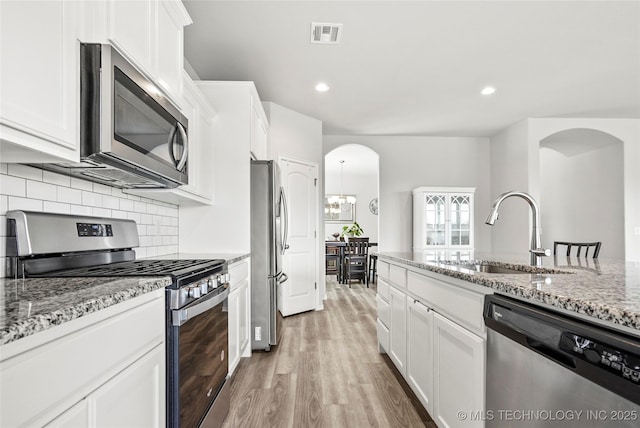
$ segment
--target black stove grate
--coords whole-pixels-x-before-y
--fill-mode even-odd
[[[209,270],[216,270],[224,265],[224,259],[203,260],[201,259],[193,259],[189,260],[139,260],[122,262],[79,268],[68,269],[40,274],[35,276],[46,277],[119,277],[142,276],[170,276],[176,278],[192,275],[198,272]]]

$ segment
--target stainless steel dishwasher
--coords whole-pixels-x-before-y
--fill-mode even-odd
[[[484,317],[488,328],[486,390],[486,410],[482,416],[488,427],[536,427],[540,426],[575,427],[640,427],[640,338],[631,336],[517,300],[490,294],[485,300]]]

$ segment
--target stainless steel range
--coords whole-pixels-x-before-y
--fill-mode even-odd
[[[139,245],[136,223],[131,220],[75,216],[36,212],[8,211],[7,216],[7,273],[13,277],[111,277],[170,276],[173,284],[166,289],[167,426],[181,428],[221,426],[229,410],[230,393],[227,387],[228,369],[228,322],[227,303],[229,276],[226,261],[218,259],[135,260],[134,248]]]

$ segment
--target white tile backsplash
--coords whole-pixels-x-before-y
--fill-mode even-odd
[[[0,278],[6,275],[5,269],[6,211],[16,209],[115,218],[127,218],[136,221],[140,238],[140,247],[135,249],[137,258],[151,257],[178,252],[178,206],[162,202],[127,194],[118,189],[87,181],[19,164],[8,164],[0,163]]]

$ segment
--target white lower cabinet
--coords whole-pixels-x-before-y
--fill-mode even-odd
[[[439,427],[482,427],[485,423],[479,418],[469,418],[463,421],[459,416],[461,411],[468,415],[475,413],[480,415],[485,409],[485,384],[484,380],[485,366],[485,340],[472,333],[437,313],[434,316],[434,354],[434,380],[433,384],[434,392],[434,399],[432,417]]]
[[[407,372],[406,377],[407,381],[427,411],[433,415],[433,384],[434,378],[433,355],[433,328],[434,312],[429,308],[415,299],[409,299],[407,309]]]
[[[229,370],[229,374],[233,373],[239,363],[241,357],[251,355],[250,341],[250,293],[249,258],[233,264],[232,264],[229,269],[231,279],[230,284],[230,291],[228,299],[228,315],[229,319],[228,334],[229,348],[228,352]]]
[[[84,426],[106,427],[115,426],[138,426],[161,427],[165,424],[165,305],[164,289],[160,289],[2,346],[0,357],[0,427],[52,425],[57,427]]]
[[[389,310],[390,308],[389,345],[388,354],[389,356],[403,376],[406,374],[406,352],[407,346],[406,311],[407,313],[406,294],[391,286],[390,293]]]
[[[435,275],[424,275],[416,271],[407,271],[404,267],[389,264],[389,272],[407,272],[407,276],[396,275],[396,279],[389,287],[383,280],[379,282],[384,285],[382,291],[388,294],[388,303],[383,297],[379,288],[377,298],[378,315],[377,324],[377,333],[380,350],[386,352],[430,415],[439,427],[484,427],[481,416],[485,410],[485,352],[484,323],[478,324],[482,317],[482,305],[484,290],[473,291],[449,280],[441,280]],[[402,277],[408,278],[408,292],[395,287],[402,286]],[[468,418],[462,419],[459,412],[465,412]]]

